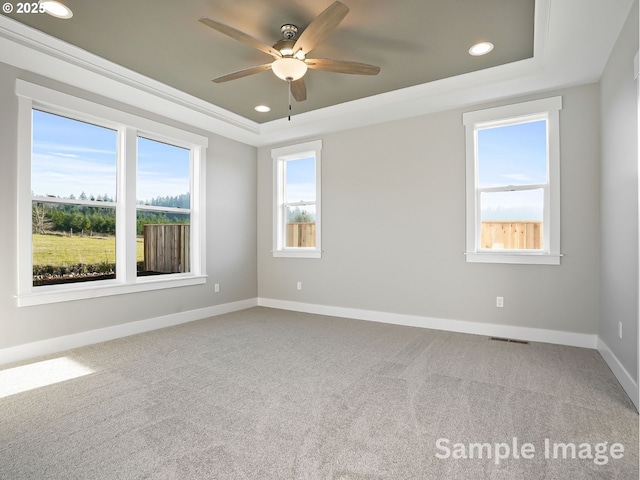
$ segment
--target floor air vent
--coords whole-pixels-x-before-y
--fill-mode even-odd
[[[505,342],[512,343],[527,345],[531,342],[521,340],[504,338],[496,337],[491,337],[488,339],[495,341]]]

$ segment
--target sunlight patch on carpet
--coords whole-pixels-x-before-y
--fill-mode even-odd
[[[58,383],[94,373],[95,371],[90,368],[67,357],[63,357],[21,366],[0,371],[0,398],[8,397],[15,394]]]

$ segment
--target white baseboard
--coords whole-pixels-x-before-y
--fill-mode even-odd
[[[463,333],[516,339],[530,341],[588,348],[595,349],[597,345],[597,335],[584,334],[544,329],[446,319],[384,312],[342,307],[328,306],[265,298],[258,298],[258,305],[273,308],[325,315],[417,327]]]
[[[609,347],[599,336],[598,338],[597,345],[597,349],[622,386],[634,404],[637,410],[639,409],[639,391],[638,384],[628,372]]]
[[[168,315],[74,334],[53,338],[8,348],[0,349],[0,365],[28,359],[124,337],[149,331],[199,320],[210,317],[250,308],[257,306],[257,299],[253,298],[205,308],[172,314]]]

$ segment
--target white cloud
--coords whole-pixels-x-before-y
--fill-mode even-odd
[[[115,198],[116,188],[116,170],[115,161],[109,165],[103,161],[98,161],[91,159],[70,156],[62,159],[56,155],[35,153],[33,157],[32,170],[32,191],[37,195],[51,195],[63,197],[68,197],[72,194],[78,197],[83,191],[88,195],[101,195],[106,194]]]

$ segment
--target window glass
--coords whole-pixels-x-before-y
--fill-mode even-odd
[[[137,176],[136,193],[137,203],[141,204],[181,208],[190,208],[190,150],[138,136],[137,152]]]
[[[32,265],[34,286],[100,280],[114,277],[116,268],[115,251],[116,220],[115,199],[116,195],[117,131],[107,128],[37,110],[32,110]],[[89,206],[94,203],[103,203],[105,207]]]
[[[316,247],[316,209],[315,205],[306,205],[304,206],[286,207],[286,247],[290,248],[301,247]]]
[[[32,192],[34,196],[51,196],[61,198],[99,200],[106,198],[116,201],[116,171],[117,131],[99,126],[33,109],[32,174]]]
[[[543,221],[544,203],[544,189],[533,189],[531,190],[526,190],[491,192],[481,192],[480,197],[481,222],[492,221]]]
[[[547,145],[546,120],[541,120],[497,127],[479,129],[477,133],[478,179],[478,187],[489,187],[501,185],[515,185],[538,184],[547,183]]]
[[[508,250],[539,250],[544,248],[543,223],[544,189],[504,192],[481,192],[481,249]]]
[[[543,234],[545,191],[547,180],[547,134],[546,120],[526,121],[488,128],[477,129],[477,142],[478,186],[480,209],[481,231],[479,249],[506,250],[540,250],[544,248]]]
[[[190,272],[190,213],[190,206],[191,151],[187,149],[138,136],[137,178],[137,208],[136,212],[137,230],[137,243],[142,247],[142,258],[137,258],[137,276],[143,276]]]
[[[316,173],[315,158],[309,158],[290,160],[286,162],[285,195],[285,200],[287,203],[309,201],[315,201],[316,193]]]
[[[309,156],[308,158],[294,159],[285,162],[284,203],[286,223],[284,235],[286,248],[307,248],[316,246],[316,208],[315,204],[316,194],[316,167],[315,158]]]

